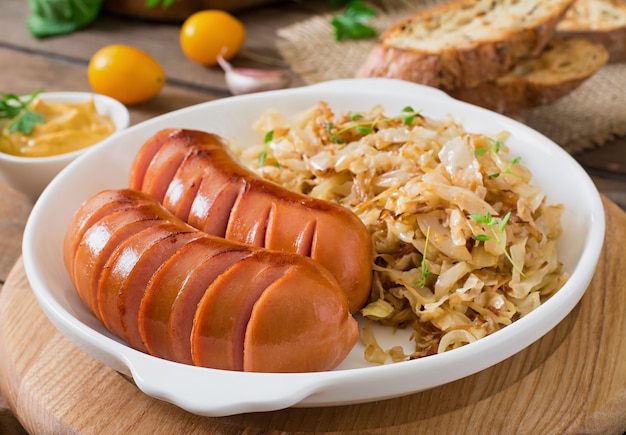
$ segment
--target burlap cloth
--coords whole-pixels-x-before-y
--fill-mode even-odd
[[[552,104],[526,111],[520,114],[519,120],[550,138],[570,153],[574,153],[587,149],[600,146],[615,137],[626,135],[626,63],[611,63],[604,66],[573,92]],[[278,30],[278,49],[294,71],[308,84],[334,79],[355,77],[356,72],[367,56],[374,44],[374,40],[346,40],[342,42],[335,41],[331,19],[332,15],[320,15]],[[399,19],[442,0],[421,0],[417,1],[401,0],[379,0],[369,4],[378,12],[369,24],[381,31]]]

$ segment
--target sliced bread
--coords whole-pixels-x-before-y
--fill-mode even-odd
[[[357,73],[357,77],[393,77],[446,89],[475,86],[487,80],[493,80],[507,72],[519,59],[538,55],[551,37],[557,24],[574,0],[453,0],[421,11],[392,25],[383,33],[365,62]]]
[[[509,115],[514,114],[522,110],[553,102],[569,93],[598,70],[608,59],[608,52],[603,46],[583,38],[558,38],[554,37],[548,44],[544,50],[538,57],[521,61],[517,64],[504,76],[472,88],[458,88],[448,93],[458,99]]]
[[[616,62],[626,61],[626,0],[576,0],[574,4],[570,7],[564,17],[557,25],[556,30],[558,36],[577,36],[586,38],[605,46],[609,53],[609,62]]]

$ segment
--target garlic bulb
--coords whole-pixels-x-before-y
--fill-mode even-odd
[[[282,70],[270,70],[234,67],[220,55],[217,60],[219,64],[225,72],[225,78],[227,87],[233,95],[238,95],[285,88],[289,86],[291,78],[287,72]]]

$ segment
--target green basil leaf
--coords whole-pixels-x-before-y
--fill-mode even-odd
[[[31,34],[35,37],[40,38],[70,33],[85,27],[93,22],[97,18],[104,0],[27,0],[30,8],[30,13],[26,20],[26,25]]]

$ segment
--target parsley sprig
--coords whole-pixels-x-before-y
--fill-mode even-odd
[[[333,123],[328,123],[326,128],[328,133],[330,134],[330,141],[339,144],[346,142],[340,138],[340,135],[353,129],[357,133],[361,135],[366,135],[374,132],[375,125],[379,123],[400,120],[406,125],[412,125],[415,116],[419,113],[409,106],[404,107],[402,110],[402,114],[397,116],[377,119],[360,121],[364,118],[362,114],[356,113],[351,116],[350,121],[341,128],[333,133],[334,125]]]
[[[481,225],[489,227],[495,241],[502,249],[506,257],[513,267],[523,276],[526,276],[519,266],[515,263],[507,249],[501,236],[504,231],[506,226],[509,221],[512,213],[509,210],[500,222],[488,212],[484,215],[473,214],[469,216],[469,218]],[[475,240],[485,242],[490,240],[493,238],[486,234],[480,234],[473,237]]]
[[[335,16],[331,19],[331,23],[334,29],[335,40],[340,42],[346,39],[360,39],[374,37],[378,35],[378,31],[373,27],[366,23],[377,14],[374,10],[366,6],[359,0],[349,0],[345,1],[337,0],[330,0],[331,7],[337,8],[343,5],[347,5],[346,9],[340,14]]]
[[[43,91],[40,89],[32,93],[21,95],[9,93],[3,94],[0,104],[0,119],[13,119],[8,126],[8,132],[13,133],[17,131],[26,135],[30,135],[36,124],[40,124],[44,123],[45,119],[43,115],[29,110],[30,103]]]

